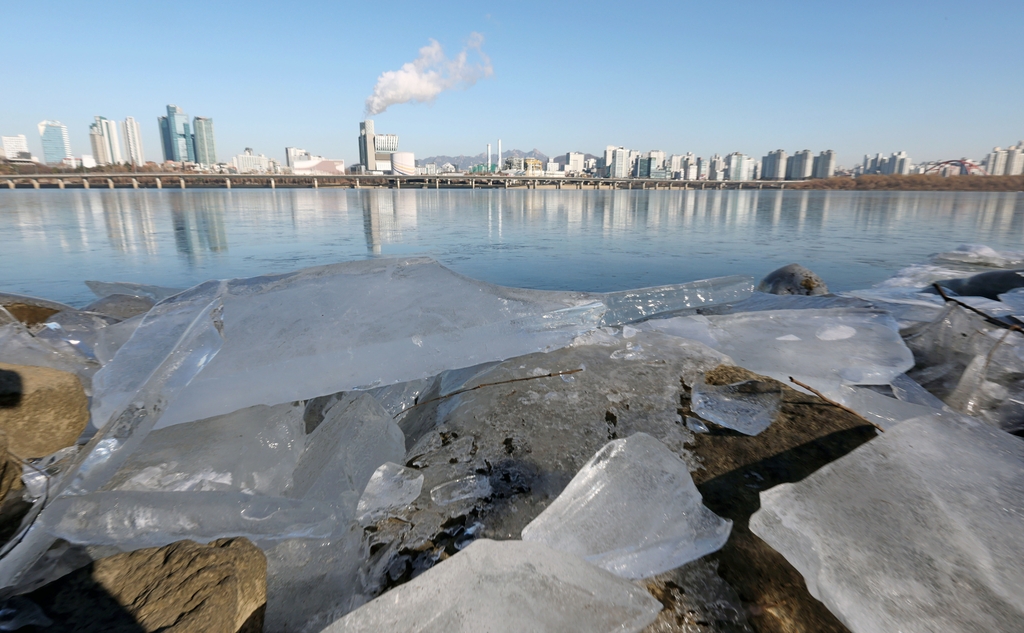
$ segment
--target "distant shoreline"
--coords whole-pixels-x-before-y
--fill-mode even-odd
[[[797,182],[786,188],[819,190],[888,191],[934,191],[1019,192],[1024,191],[1024,176],[954,176],[946,177],[938,175],[865,175],[855,178],[843,177]]]

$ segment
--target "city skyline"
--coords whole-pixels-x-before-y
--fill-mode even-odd
[[[221,160],[250,147],[284,163],[283,147],[307,147],[317,154],[359,163],[348,121],[362,119],[366,102],[388,73],[398,72],[434,40],[451,60],[474,39],[487,60],[470,88],[465,81],[415,103],[398,103],[377,116],[379,127],[400,131],[404,145],[422,156],[470,152],[487,139],[504,138],[507,147],[598,153],[607,144],[724,156],[737,150],[758,157],[776,148],[833,148],[838,162],[848,167],[880,149],[905,151],[921,161],[965,157],[983,159],[993,148],[1024,136],[1017,112],[1024,95],[1013,56],[1005,54],[1007,41],[1015,41],[1024,19],[1014,2],[993,2],[968,6],[951,2],[886,5],[886,20],[878,21],[869,7],[826,7],[798,2],[782,8],[742,1],[718,8],[688,3],[639,12],[600,2],[582,12],[570,7],[547,7],[543,22],[530,18],[531,11],[457,3],[427,8],[414,5],[388,15],[389,46],[373,50],[376,34],[360,25],[384,18],[372,7],[340,7],[314,3],[303,12],[287,12],[268,4],[265,10],[239,12],[230,7],[204,7],[211,17],[184,30],[173,54],[165,54],[160,43],[167,26],[150,7],[120,7],[117,12],[131,36],[114,44],[119,75],[132,81],[88,79],[89,73],[64,72],[59,82],[40,82],[50,65],[75,68],[94,62],[95,54],[70,58],[59,51],[43,51],[5,79],[10,98],[0,105],[0,135],[27,135],[32,153],[41,156],[41,144],[30,128],[41,120],[58,120],[67,126],[74,156],[89,152],[88,124],[98,115],[120,121],[131,115],[141,121],[141,142],[155,161],[161,138],[151,122],[165,103],[177,103],[217,120]],[[48,34],[69,39],[105,14],[101,7],[69,6],[47,21]],[[235,47],[256,41],[269,48],[259,63],[229,64],[230,72],[179,72],[216,63],[216,54],[232,60]],[[28,35],[40,29],[29,7],[5,8],[8,28]],[[606,54],[604,41],[617,41],[617,50],[653,50],[650,56]],[[979,116],[965,95],[990,94],[985,116]],[[318,62],[324,56],[308,54],[337,48],[336,63]],[[236,26],[227,33],[213,27],[222,18]],[[304,42],[303,46],[270,46],[277,41]],[[371,58],[357,51],[378,50]]]

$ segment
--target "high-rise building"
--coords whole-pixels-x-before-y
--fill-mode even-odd
[[[25,135],[18,135],[16,136],[6,136],[0,137],[0,156],[10,161],[22,161],[31,160],[31,155]]]
[[[880,168],[881,173],[892,175],[905,175],[909,174],[912,166],[910,159],[905,151],[902,151],[893,153]]]
[[[787,161],[786,180],[802,180],[807,179],[811,175],[813,167],[813,157],[810,150],[805,150],[797,152]]]
[[[195,162],[204,165],[211,166],[217,164],[214,136],[214,128],[212,118],[196,116],[193,120],[194,150]]]
[[[42,121],[37,126],[41,139],[43,150],[44,162],[48,164],[58,164],[66,158],[72,157],[67,128],[58,121]]]
[[[1007,151],[999,147],[995,147],[986,160],[986,170],[989,175],[1004,175],[1006,167]]]
[[[566,155],[565,171],[572,173],[580,173],[584,171],[585,167],[585,156],[583,153],[575,152],[568,152]]]
[[[716,154],[708,160],[708,174],[707,179],[710,180],[720,181],[725,179],[725,160],[720,155]]]
[[[681,168],[681,177],[685,180],[698,180],[697,160],[695,156],[692,152],[689,152],[682,157]]]
[[[176,105],[166,105],[167,115],[158,117],[158,121],[160,129],[164,160],[178,162],[195,162],[193,136],[187,113]]]
[[[611,161],[609,167],[609,177],[614,178],[627,178],[630,174],[630,150],[621,147],[611,149]]]
[[[831,150],[826,150],[821,152],[818,156],[814,158],[811,177],[815,178],[830,178],[834,176],[835,168],[835,153]]]
[[[754,168],[754,160],[748,156],[738,152],[734,152],[726,157],[726,179],[730,181],[747,181],[752,179]]]
[[[267,157],[262,154],[255,155],[251,148],[245,148],[244,153],[236,156],[232,160],[233,165],[239,173],[279,173],[279,165],[276,160]]]
[[[1020,141],[1017,145],[1008,148],[1004,175],[1013,176],[1024,174],[1024,141]]]
[[[125,148],[125,156],[126,162],[135,165],[140,165],[145,163],[145,157],[142,142],[140,125],[133,117],[129,116],[121,124],[122,134],[124,138]]]
[[[90,125],[90,140],[94,157],[98,165],[118,164],[123,163],[121,153],[116,122],[101,116],[94,116],[95,122]]]
[[[788,163],[787,153],[783,149],[779,149],[768,153],[762,160],[761,180],[781,180],[785,179]]]
[[[358,139],[360,163],[366,171],[391,171],[391,154],[398,151],[399,137],[393,134],[376,134],[374,128],[374,121],[366,120],[360,123],[360,134]]]

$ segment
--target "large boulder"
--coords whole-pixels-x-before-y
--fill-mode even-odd
[[[51,368],[0,363],[0,429],[7,434],[8,450],[21,458],[42,457],[75,443],[87,425],[89,418],[88,400],[79,378],[73,374]]]
[[[29,594],[28,598],[41,607],[54,624],[49,630],[72,631],[79,633],[119,632],[128,633],[156,632],[167,633],[256,633],[262,631],[266,596],[266,557],[252,542],[243,538],[217,540],[205,545],[185,540],[158,548],[149,548],[102,558]]]
[[[765,293],[779,295],[802,295],[807,296],[824,295],[829,293],[827,286],[823,280],[813,272],[799,264],[793,263],[778,269],[770,273],[759,283],[757,290]]]

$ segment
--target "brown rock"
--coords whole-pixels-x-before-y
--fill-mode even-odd
[[[22,458],[42,457],[75,443],[89,421],[88,400],[78,377],[70,373],[50,368],[0,363],[0,429],[6,433],[9,451]]]
[[[0,305],[8,311],[14,317],[26,325],[30,326],[45,322],[52,315],[63,310],[73,309],[71,307],[60,303],[28,296],[6,293],[0,293]]]
[[[149,548],[100,559],[28,595],[54,622],[53,630],[83,633],[115,632],[128,633],[256,633],[262,630],[266,596],[266,557],[246,538],[216,540],[205,546],[186,539],[160,548]]]
[[[718,572],[737,592],[747,607],[749,625],[759,633],[848,633],[848,629],[807,591],[803,576],[781,556],[749,530],[749,518],[759,507],[759,493],[778,484],[797,481],[876,436],[876,429],[858,416],[742,368],[722,366],[708,373],[705,379],[708,384],[720,385],[749,380],[762,380],[782,387],[783,403],[779,414],[768,429],[753,437],[710,425],[711,433],[696,435],[694,444],[687,447],[700,458],[703,468],[692,474],[706,506],[721,516],[734,520],[732,533],[725,547],[706,559],[718,564]],[[681,414],[689,414],[688,400],[684,400]]]

